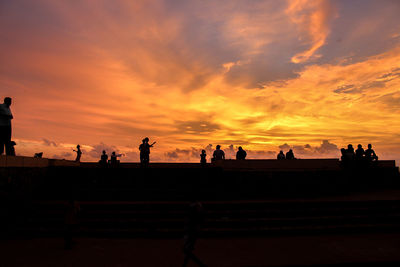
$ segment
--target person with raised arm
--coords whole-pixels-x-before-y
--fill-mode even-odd
[[[149,164],[149,160],[150,148],[153,147],[156,142],[154,142],[151,144],[149,144],[149,138],[147,137],[142,140],[142,144],[139,146],[140,154],[140,158],[141,166],[143,167],[148,165]]]

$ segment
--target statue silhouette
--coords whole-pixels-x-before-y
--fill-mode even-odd
[[[13,118],[13,116],[11,112],[10,107],[12,103],[12,99],[8,97],[6,97],[3,104],[0,104],[0,155],[3,154],[5,147],[6,154],[9,155],[12,151],[11,147],[10,149],[11,144],[12,128],[11,121]]]
[[[244,150],[243,149],[240,145],[236,154],[236,160],[245,160],[246,156],[247,156],[247,152]]]

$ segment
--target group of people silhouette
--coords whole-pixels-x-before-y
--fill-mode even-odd
[[[362,161],[370,162],[379,160],[378,159],[378,157],[373,149],[371,144],[368,144],[368,149],[364,150],[364,149],[361,144],[358,144],[357,149],[355,152],[352,144],[349,144],[347,148],[348,149],[342,148],[341,151],[341,159],[343,162]]]
[[[9,97],[5,97],[3,102],[0,106],[0,155],[4,154],[11,156],[15,156],[15,148],[16,142],[11,140],[12,134],[12,128],[11,121],[13,117],[10,107],[12,103],[12,99]],[[364,150],[361,144],[358,145],[356,152],[351,144],[349,144],[347,149],[343,148],[341,150],[341,160],[345,162],[355,161],[365,161],[370,162],[378,160],[378,157],[373,149],[371,144],[368,144],[368,149]],[[150,148],[152,148],[156,142],[149,144],[149,138],[145,137],[139,147],[140,155],[140,160],[141,166],[148,166],[150,159]],[[108,166],[109,163],[112,166],[117,166],[119,162],[118,157],[120,157],[124,154],[118,154],[112,152],[110,161],[108,160],[108,156],[104,150],[99,163],[103,166]],[[212,155],[211,162],[219,160],[225,160],[225,152],[222,150],[220,145],[217,145],[215,150]],[[291,148],[286,154],[281,150],[277,156],[277,160],[291,160],[296,159]],[[245,160],[247,156],[247,153],[240,145],[236,154],[236,160]],[[79,143],[74,151],[76,154],[75,162],[80,162],[82,154],[82,151]],[[200,163],[204,166],[207,162],[207,155],[205,150],[202,150],[200,157]],[[34,154],[36,158],[42,158],[43,152]]]
[[[290,149],[286,154],[286,156],[282,150],[281,149],[277,156],[277,159],[280,160],[291,160],[296,159],[295,157],[292,149]]]

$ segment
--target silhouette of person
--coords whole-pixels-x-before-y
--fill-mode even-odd
[[[154,146],[153,145],[157,142],[153,142],[150,146],[149,142],[149,138],[147,137],[142,140],[142,144],[139,146],[140,154],[140,158],[141,166],[147,166],[149,163],[150,148]]]
[[[355,156],[354,149],[352,145],[353,144],[349,144],[347,149],[346,152],[346,156],[348,160],[354,160]]]
[[[361,144],[358,144],[357,149],[355,152],[355,159],[358,160],[363,160],[365,155],[365,153],[364,149],[363,149]]]
[[[120,162],[117,158],[122,156],[122,154],[116,154],[116,152],[112,152],[111,157],[111,165],[114,167],[116,167]]]
[[[8,149],[6,146],[6,154],[12,156],[16,156],[15,149],[16,142],[14,141],[10,141],[10,145],[9,143]]]
[[[3,104],[0,104],[0,155],[2,155],[5,147],[6,151],[6,155],[10,155],[7,152],[8,151],[9,152],[12,150],[9,148],[11,144],[12,128],[11,121],[13,118],[13,116],[11,112],[10,107],[12,103],[12,99],[10,97],[6,97]]]
[[[347,159],[346,153],[346,149],[345,148],[341,148],[341,161],[346,161]]]
[[[108,155],[107,155],[105,150],[103,150],[102,153],[101,158],[99,162],[101,166],[106,167],[108,163]]]
[[[246,156],[247,156],[247,152],[244,150],[243,149],[240,145],[236,154],[236,160],[245,160]]]
[[[206,165],[206,151],[204,150],[202,150],[200,156],[201,159],[200,160],[201,165],[204,166]]]
[[[225,155],[224,151],[220,149],[221,147],[222,146],[218,145],[217,144],[216,149],[213,153],[213,161],[218,160],[225,160]]]
[[[195,244],[199,234],[201,227],[201,225],[204,219],[204,210],[202,204],[196,201],[190,204],[185,224],[184,246],[183,251],[185,255],[184,264],[183,262],[183,267],[186,267],[189,261],[190,260],[194,261],[197,265],[202,266],[207,266],[199,260],[193,253]]]
[[[290,149],[286,154],[286,158],[287,160],[291,160],[295,159],[294,154],[292,149]]]
[[[368,148],[369,149],[365,150],[365,156],[368,161],[376,161],[378,160],[378,156],[376,155],[374,150],[372,149],[372,145],[370,144],[368,144]]]
[[[281,150],[277,156],[277,159],[280,160],[285,160],[285,155],[282,150]]]
[[[82,153],[81,148],[80,150],[80,145],[78,144],[76,148],[78,149],[76,150],[72,150],[77,153],[77,155],[75,161],[76,162],[80,162],[81,157]]]

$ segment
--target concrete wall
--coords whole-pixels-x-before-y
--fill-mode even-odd
[[[79,163],[73,162],[74,161],[59,160],[43,158],[24,157],[22,156],[8,156],[0,155],[0,167],[38,167],[61,166],[79,166]]]

